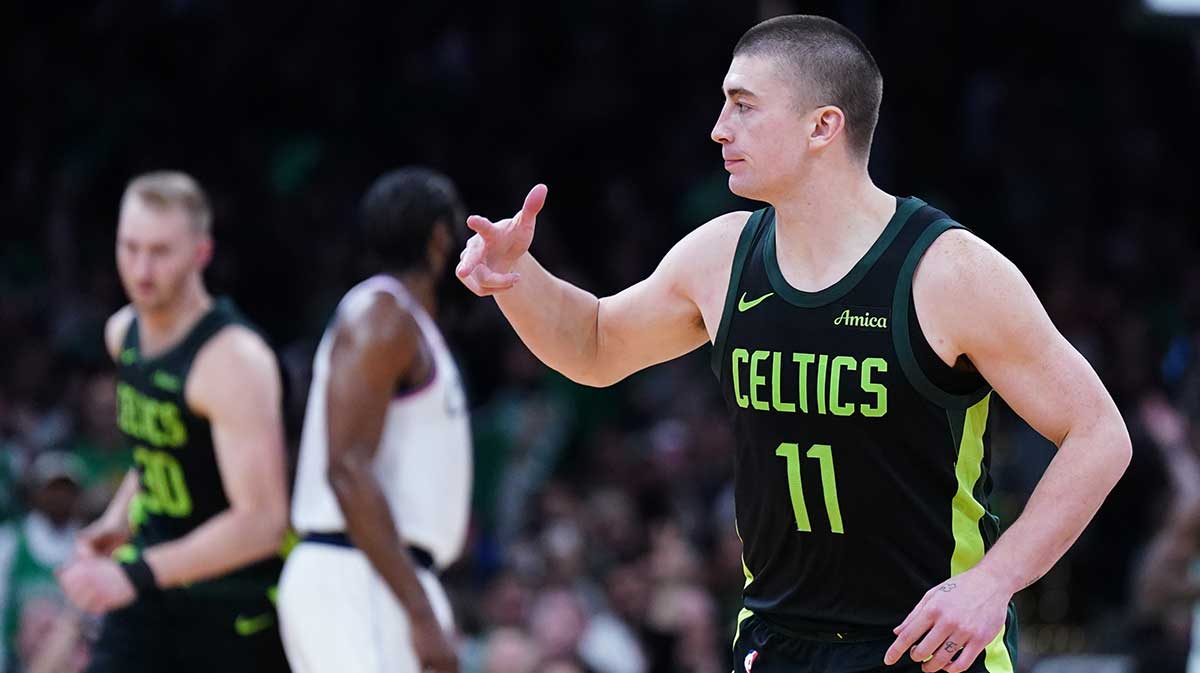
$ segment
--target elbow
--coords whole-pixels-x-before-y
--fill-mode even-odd
[[[360,484],[366,475],[364,466],[351,455],[343,455],[336,457],[331,457],[326,473],[327,480],[338,502],[342,503],[354,493],[360,490]]]
[[[247,553],[250,561],[256,561],[270,557],[281,552],[289,525],[289,510],[285,498],[281,498],[279,502],[261,502],[249,508],[234,508],[234,513],[240,517]]]
[[[1104,452],[1105,462],[1111,472],[1113,485],[1115,485],[1125,473],[1132,459],[1132,443],[1126,426],[1119,414],[1115,414],[1105,426],[1106,430],[1104,434],[1103,443],[1108,449]]]
[[[588,360],[587,366],[559,370],[562,374],[575,383],[586,386],[597,388],[609,387],[623,380],[628,374],[620,371],[615,367],[601,359],[597,354]]]
[[[585,372],[563,372],[566,377],[573,382],[582,385],[595,388],[602,388],[611,386],[617,383],[625,377],[603,372],[589,371]]]
[[[1116,455],[1114,460],[1119,466],[1118,478],[1125,473],[1131,462],[1133,450],[1131,440],[1124,422],[1118,419],[1118,441],[1115,450]]]
[[[283,546],[289,527],[289,510],[286,503],[271,507],[264,519],[264,528],[263,535],[264,543],[267,547],[267,555],[279,552]]]

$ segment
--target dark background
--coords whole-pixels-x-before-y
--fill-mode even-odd
[[[118,200],[126,182],[140,172],[167,167],[191,172],[207,189],[215,206],[216,258],[206,277],[212,291],[232,295],[280,349],[294,390],[293,425],[299,420],[314,344],[338,297],[364,274],[351,225],[358,198],[372,179],[389,168],[418,162],[444,171],[457,182],[470,210],[497,218],[512,213],[535,181],[551,187],[533,250],[551,271],[601,295],[642,279],[680,236],[717,214],[747,205],[728,194],[717,146],[707,137],[721,105],[720,85],[736,38],[763,17],[797,11],[835,17],[862,37],[883,69],[886,93],[870,166],[876,183],[892,193],[921,196],[959,219],[1013,260],[1034,284],[1059,328],[1097,369],[1125,414],[1135,440],[1134,464],[1088,532],[1050,575],[1020,596],[1023,670],[1045,655],[1084,652],[1167,658],[1148,670],[1175,671],[1188,647],[1190,597],[1184,572],[1168,608],[1140,603],[1138,564],[1183,500],[1141,411],[1147,400],[1167,398],[1174,420],[1185,423],[1200,411],[1198,234],[1200,81],[1195,23],[1151,18],[1130,2],[1050,3],[916,2],[552,2],[340,3],[316,7],[212,1],[114,2],[0,5],[3,95],[0,195],[5,221],[0,261],[0,464],[0,499],[15,522],[30,505],[27,465],[47,449],[72,451],[89,465],[79,518],[95,512],[121,463],[107,427],[110,375],[100,339],[104,319],[124,302],[112,256]],[[741,576],[729,499],[731,439],[706,362],[707,350],[600,392],[571,385],[529,357],[493,306],[450,282],[442,297],[443,324],[460,358],[473,406],[477,456],[475,515],[467,557],[448,577],[462,627],[465,670],[726,671]],[[1008,412],[995,422],[994,505],[1007,523],[1014,518],[1054,450]],[[585,643],[622,629],[635,636],[608,647],[645,667],[604,668]],[[1192,538],[1177,566],[1200,555]]]

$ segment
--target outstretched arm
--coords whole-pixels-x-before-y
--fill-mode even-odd
[[[456,272],[467,287],[480,296],[492,295],[522,340],[541,361],[576,382],[597,386],[611,385],[634,372],[692,351],[709,339],[712,330],[706,330],[706,316],[700,306],[717,285],[724,289],[738,235],[749,214],[733,213],[715,219],[682,239],[665,257],[651,276],[611,297],[600,298],[551,275],[529,253],[537,216],[545,202],[546,188],[539,184],[529,193],[520,212],[513,217],[494,223],[480,216],[471,216],[466,224],[477,233],[469,240]]]
[[[1030,286],[1013,264],[977,238],[964,231],[950,231],[935,242],[918,268],[913,284],[920,322],[941,356],[965,354],[1014,411],[1059,449],[1021,514],[977,566],[932,589],[896,630],[898,637],[884,660],[894,664],[913,644],[912,658],[920,662],[933,655],[922,670],[962,673],[1000,632],[1011,596],[1036,581],[1056,563],[1085,528],[1129,463],[1132,451],[1126,427],[1114,403],[1091,366],[1054,327]],[[956,660],[951,661],[959,646],[963,649]]]

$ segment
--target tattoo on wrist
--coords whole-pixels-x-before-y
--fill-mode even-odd
[[[946,593],[953,591],[957,587],[957,583],[946,583],[939,587],[939,591]]]

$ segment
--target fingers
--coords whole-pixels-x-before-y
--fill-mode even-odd
[[[933,656],[939,653],[944,643],[954,634],[955,630],[952,625],[943,622],[935,624],[932,628],[918,644],[911,649],[911,658],[917,662],[926,662]]]
[[[535,218],[544,206],[548,192],[546,185],[539,183],[533,187],[527,196],[523,204],[520,214],[523,220],[526,218]]]
[[[941,670],[950,663],[952,658],[963,648],[963,644],[967,636],[960,632],[953,632],[948,638],[938,638],[936,650],[932,652],[932,657],[921,666],[924,673],[931,673]],[[913,657],[916,658],[916,652]]]
[[[478,265],[471,274],[465,277],[459,276],[462,283],[475,294],[482,297],[487,296],[512,288],[519,281],[520,275],[515,273],[503,274],[496,273],[483,265]]]
[[[467,219],[466,223],[468,227],[482,237],[488,238],[498,231],[499,227],[487,218],[479,215],[470,215]]]
[[[78,558],[93,558],[99,556],[98,552],[91,543],[91,541],[80,538],[76,540],[74,547],[75,556]]]
[[[898,636],[886,653],[884,659],[886,665],[894,665],[909,650],[921,635],[929,631],[933,624],[933,617],[923,608],[916,608],[903,623],[904,628],[899,630]]]
[[[893,629],[893,632],[898,635],[908,627],[909,623],[913,621],[915,617],[921,614],[925,605],[928,600],[928,592],[916,606],[905,618],[902,623]]]
[[[485,249],[485,245],[482,237],[479,233],[469,239],[464,249],[459,263],[456,268],[456,275],[460,280],[464,280],[468,277],[472,275],[476,268],[482,261]]]
[[[970,668],[983,650],[986,644],[982,639],[974,640],[969,641],[956,658],[944,669],[949,673],[963,673]]]

